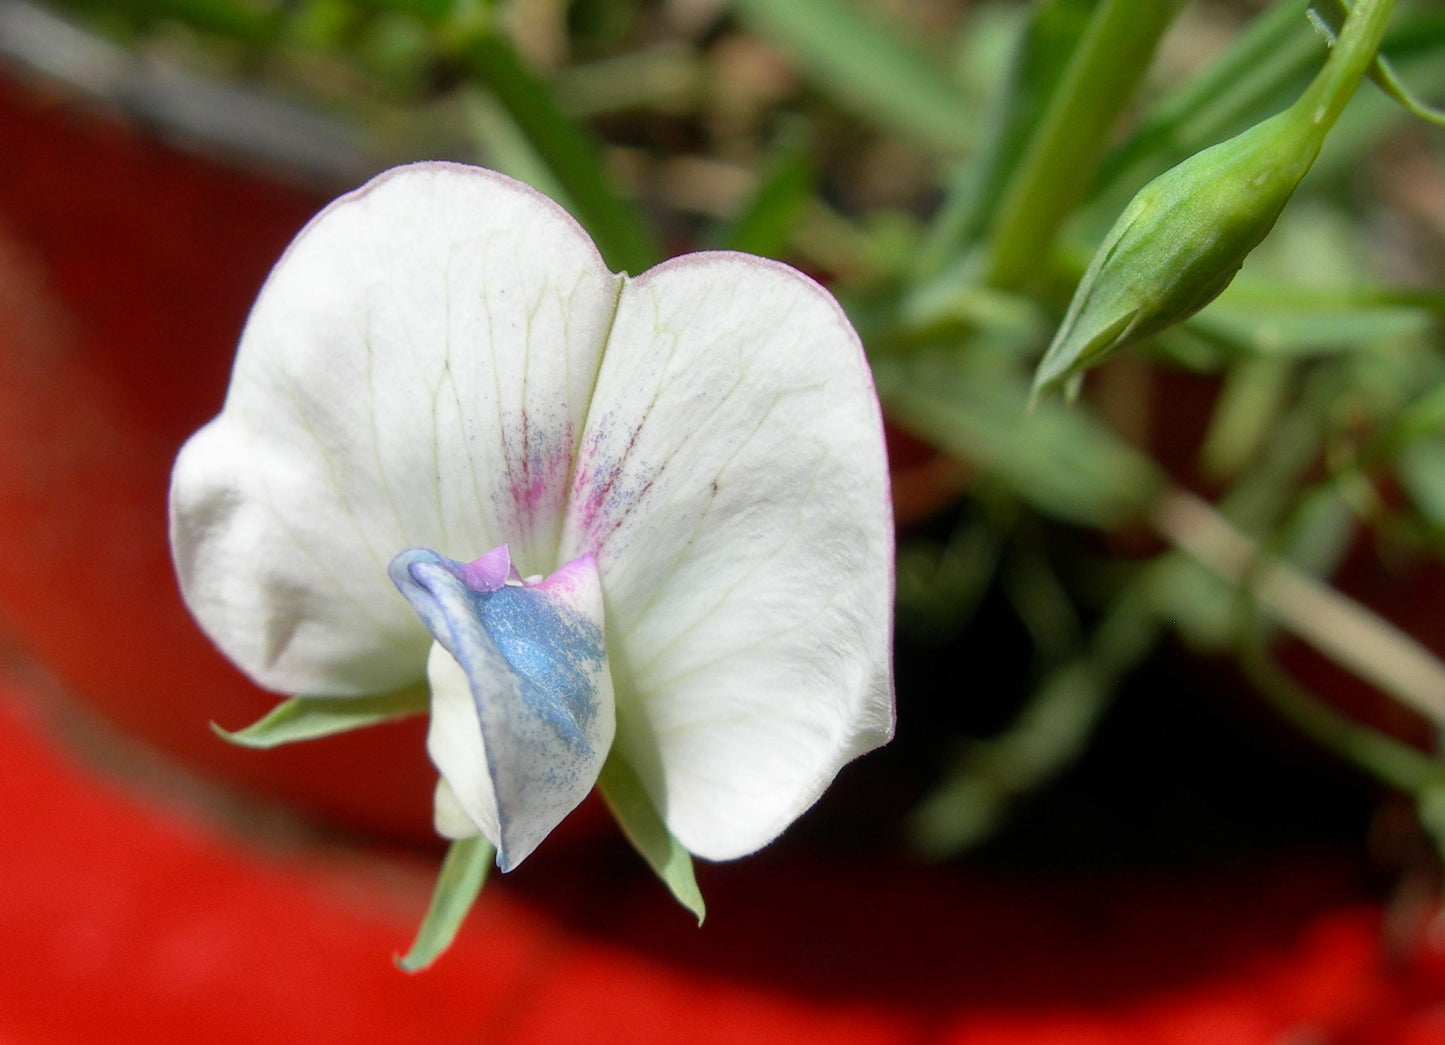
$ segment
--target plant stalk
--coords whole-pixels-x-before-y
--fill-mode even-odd
[[[1063,221],[1083,199],[1110,140],[1110,133],[1145,73],[1165,29],[1181,6],[1182,0],[1158,0],[1143,5],[1132,0],[1103,0],[1079,43],[1003,199],[988,237],[987,284],[1001,290],[1022,290],[1044,266]]]

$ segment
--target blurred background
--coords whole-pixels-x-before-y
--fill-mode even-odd
[[[0,946],[0,1041],[630,1041],[1432,1043],[1445,1041],[1445,925],[1439,914],[1445,811],[1445,569],[1445,134],[1365,84],[1277,227],[1215,305],[1089,374],[1080,402],[1027,404],[1031,373],[1096,245],[1135,189],[1177,161],[1285,107],[1326,57],[1303,2],[1000,0],[0,0]],[[517,874],[491,880],[451,953],[417,978],[391,967],[423,913],[438,858],[419,721],[259,754],[223,745],[207,726],[241,727],[273,706],[210,648],[179,603],[166,548],[164,506],[170,463],[184,438],[217,411],[248,304],[286,243],[321,204],[390,165],[423,157],[477,162],[530,182],[572,210],[614,267],[635,273],[674,253],[725,246],[785,259],[829,285],[864,334],[888,420],[898,529],[898,740],[848,768],[818,806],[760,856],[698,869],[710,920],[697,930],[591,804]],[[1401,80],[1420,99],[1445,100],[1445,10],[1401,1],[1384,48]]]

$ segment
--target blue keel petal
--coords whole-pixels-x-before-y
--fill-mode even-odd
[[[395,557],[389,572],[437,641],[463,671],[480,727],[485,776],[478,776],[475,766],[457,765],[458,752],[477,749],[448,737],[429,737],[429,748],[461,805],[496,846],[502,871],[517,865],[591,790],[609,751],[615,727],[612,685],[607,663],[600,588],[594,559],[589,554],[572,561],[538,584],[524,584],[517,578],[504,545],[469,564],[453,561],[426,549],[411,549]],[[433,701],[445,699],[448,687],[433,670]],[[452,729],[463,718],[437,715],[435,720]]]

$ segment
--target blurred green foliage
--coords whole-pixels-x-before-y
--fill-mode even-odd
[[[1444,671],[1445,539],[1445,137],[1368,84],[1351,101],[1277,225],[1218,300],[1103,365],[1076,404],[1028,403],[1032,374],[1092,253],[1133,193],[1162,171],[1288,107],[1325,63],[1329,46],[1307,17],[1307,0],[1199,0],[1140,5],[1109,0],[730,0],[54,0],[50,8],[138,56],[328,118],[362,143],[371,167],[426,156],[478,161],[534,183],[576,213],[614,266],[635,272],[674,252],[718,245],[778,256],[827,281],[865,336],[890,424],[923,444],[897,460],[900,626],[940,643],[962,634],[993,584],[1030,635],[1035,655],[1010,728],[966,742],[913,823],[923,848],[946,853],[986,838],[1016,801],[1077,758],[1121,677],[1170,635],[1205,656],[1232,660],[1268,702],[1299,728],[1422,803],[1422,823],[1445,839]],[[1401,1],[1390,16],[1383,48],[1400,95],[1422,112],[1445,97],[1445,14],[1436,3]],[[1329,692],[1313,693],[1276,661],[1281,634],[1291,633],[1373,686],[1375,705],[1343,709]],[[1405,617],[1403,603],[1370,604],[1360,573],[1433,592],[1434,613]],[[901,717],[925,699],[967,701],[993,680],[962,671],[932,694],[899,693]],[[1321,4],[1318,21],[1337,33],[1347,4]],[[337,167],[334,189],[355,176]]]

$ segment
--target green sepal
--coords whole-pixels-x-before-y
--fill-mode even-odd
[[[1445,111],[1431,106],[1416,97],[1397,76],[1392,66],[1382,54],[1377,54],[1366,73],[1378,87],[1412,114],[1438,126],[1445,126]],[[1307,13],[1311,23],[1331,47],[1335,46],[1341,29],[1349,12],[1347,5],[1341,0],[1311,0]]]
[[[598,789],[630,842],[667,887],[677,901],[694,914],[700,926],[705,919],[705,904],[696,882],[690,854],[668,831],[633,769],[613,748],[599,776]]]
[[[361,697],[296,697],[283,702],[255,723],[232,733],[211,722],[211,729],[224,740],[237,745],[254,749],[268,749],[294,742],[315,739],[425,713],[428,707],[429,691],[425,684],[384,694]]]
[[[405,956],[396,956],[394,960],[398,968],[409,973],[419,972],[430,966],[451,944],[462,922],[480,893],[495,857],[495,849],[485,837],[478,835],[453,841],[442,864],[428,908],[412,944]]]

